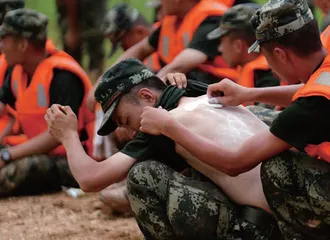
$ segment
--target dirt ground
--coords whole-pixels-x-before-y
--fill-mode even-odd
[[[39,196],[18,197],[0,200],[0,240],[68,240],[88,240],[105,239],[128,240],[141,240],[142,236],[135,221],[132,217],[121,217],[105,214],[96,194],[91,194],[75,199],[67,195],[64,193],[58,193]]]

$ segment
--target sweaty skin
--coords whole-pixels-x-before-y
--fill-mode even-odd
[[[208,104],[207,96],[202,96],[197,98],[182,98],[177,108],[171,111],[172,115],[190,130],[211,140],[231,148],[233,147],[238,148],[246,139],[260,131],[267,129],[268,127],[248,110],[241,106],[235,107],[221,107],[217,105]],[[270,212],[269,206],[265,198],[260,177],[260,164],[251,170],[236,177],[232,177],[220,172],[195,158],[183,148],[179,145],[176,145],[176,152],[180,155],[187,161],[187,163],[208,177],[230,197],[235,202],[242,205],[249,205],[258,207]]]

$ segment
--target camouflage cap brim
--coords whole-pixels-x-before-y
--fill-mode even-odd
[[[113,121],[111,117],[116,108],[117,105],[120,99],[119,96],[112,104],[110,108],[105,112],[102,122],[99,129],[98,128],[97,134],[101,136],[105,136],[110,134],[111,133],[117,128],[117,124]]]
[[[207,34],[207,38],[208,40],[212,40],[220,38],[227,34],[229,31],[229,29],[224,29],[220,27],[219,27],[215,29],[214,30]]]

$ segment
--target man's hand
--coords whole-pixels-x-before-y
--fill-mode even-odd
[[[46,116],[45,114],[45,119],[47,122],[48,126],[48,130],[51,136],[52,136],[58,141],[62,143],[66,139],[74,133],[77,133],[77,118],[75,114],[69,106],[65,106],[65,107],[57,104],[53,104],[47,111]]]
[[[161,108],[161,107],[157,109],[158,108],[148,107],[144,107],[143,112],[141,115],[141,124],[140,131],[150,134],[155,135],[162,135],[166,127],[173,119],[173,118],[169,112]]]
[[[78,46],[78,45],[80,41],[80,39],[78,31],[74,31],[69,29],[66,33],[65,36],[65,42],[67,46],[71,49],[73,49]]]
[[[169,73],[164,77],[166,78],[162,79],[165,83],[169,82],[170,85],[175,86],[181,89],[182,88],[186,88],[187,86],[187,79],[185,75],[186,74],[180,73]]]
[[[216,104],[214,103],[219,103],[225,105],[233,106],[237,106],[245,102],[248,102],[248,88],[239,85],[228,79],[225,79],[220,82],[215,84],[213,84],[208,86],[207,94],[209,99],[209,103]]]

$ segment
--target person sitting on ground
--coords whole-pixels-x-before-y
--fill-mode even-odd
[[[9,106],[4,104],[5,103],[0,102],[0,142],[5,145],[16,145],[26,140],[26,137],[23,135],[19,135],[19,125],[17,119],[17,115],[14,109]],[[25,0],[0,0],[0,26],[3,22],[5,16],[8,11],[17,9],[24,8],[25,4]],[[0,86],[5,88],[8,83],[12,69],[12,67],[8,67],[5,56],[2,52],[0,55]],[[49,39],[47,39],[46,46],[47,50],[54,50],[55,48],[53,42]],[[17,135],[9,138],[5,136],[11,135],[15,134]]]
[[[101,162],[96,162],[84,152],[77,134],[77,120],[70,107],[54,104],[47,112],[45,118],[48,124],[50,134],[64,144],[68,155],[70,167],[81,188],[85,191],[98,191],[128,176],[128,191],[132,208],[141,230],[147,239],[173,239],[177,237],[185,238],[194,236],[193,239],[239,238],[248,239],[280,239],[262,189],[260,175],[260,165],[239,177],[231,177],[208,166],[190,155],[187,151],[164,136],[151,136],[139,132],[140,124],[140,116],[145,106],[160,107],[171,110],[173,115],[191,130],[215,141],[221,141],[229,148],[240,145],[242,141],[268,127],[244,107],[222,108],[208,105],[206,96],[186,98],[186,94],[194,95],[196,88],[189,87],[185,90],[166,85],[140,62],[136,59],[128,59],[119,63],[104,73],[95,92],[95,98],[102,106],[105,116],[98,135],[107,135],[120,126],[126,128],[131,136],[136,136],[120,152]],[[187,178],[179,174],[188,164],[211,180],[205,182]],[[156,161],[146,161],[151,159]]]
[[[78,116],[79,124],[79,136],[88,138],[84,145],[89,154],[93,135],[89,130],[93,128],[94,114],[87,110],[85,101],[88,92],[91,88],[91,84],[87,75],[75,60],[63,51],[46,49],[48,17],[38,11],[21,8],[6,13],[3,23],[0,28],[1,48],[8,65],[13,68],[9,77],[8,85],[2,87],[2,93],[0,101],[11,106],[16,112],[22,132],[26,137],[26,141],[14,146],[1,146],[0,157],[0,197],[27,194],[37,194],[45,192],[61,190],[62,186],[76,187],[77,183],[70,172],[64,147],[48,133],[44,115],[49,106],[55,103],[70,105]],[[91,133],[88,137],[85,133]]]

